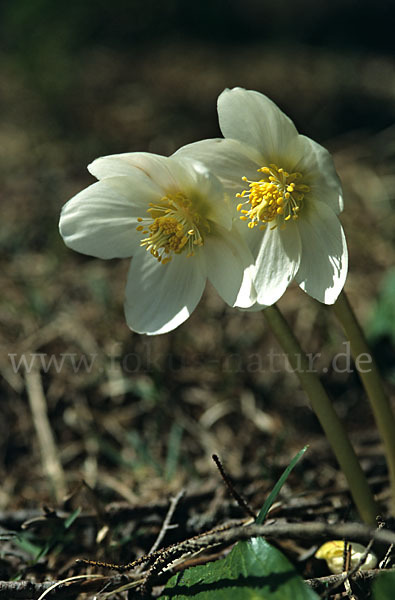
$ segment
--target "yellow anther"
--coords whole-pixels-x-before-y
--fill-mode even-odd
[[[135,229],[148,237],[141,239],[141,244],[155,258],[164,265],[169,262],[174,254],[179,254],[187,249],[187,256],[194,256],[193,246],[203,246],[204,236],[209,230],[208,222],[201,213],[199,203],[196,207],[190,200],[181,193],[164,197],[156,204],[150,203],[147,212],[149,216],[144,219],[139,216],[138,223],[145,221],[145,225],[138,225]]]
[[[257,170],[263,177],[255,181],[248,180],[244,175],[241,179],[248,184],[248,188],[236,194],[236,198],[243,198],[244,202],[239,203],[236,207],[242,221],[248,220],[248,227],[252,228],[259,224],[261,229],[268,223],[275,221],[271,229],[277,228],[278,224],[282,227],[289,219],[298,219],[298,213],[302,207],[305,194],[310,192],[310,187],[304,184],[296,184],[296,180],[302,178],[302,174],[297,172],[290,173],[274,164],[263,166]]]

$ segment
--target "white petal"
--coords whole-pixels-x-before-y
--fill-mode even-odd
[[[162,198],[163,194],[159,187],[154,184],[147,177],[136,170],[133,174],[126,176],[122,176],[106,177],[99,182],[101,185],[106,186],[116,192],[130,204],[144,213],[144,217],[151,202],[155,202]]]
[[[193,257],[188,258],[182,255],[174,256],[170,262],[164,265],[160,263],[148,252],[140,250],[131,261],[126,288],[125,313],[128,326],[134,331],[151,335],[166,333],[174,329],[186,320],[194,310],[202,295],[205,286],[206,276],[203,256],[199,252]]]
[[[121,175],[129,175],[139,173],[150,181],[160,189],[162,194],[168,192],[177,192],[190,187],[194,187],[194,170],[192,164],[187,165],[173,157],[167,157],[150,153],[139,152],[115,155],[111,155],[97,159],[88,166],[88,170],[99,179]]]
[[[190,157],[202,163],[213,173],[219,178],[229,194],[233,197],[236,193],[245,188],[245,184],[241,178],[246,175],[249,178],[256,178],[258,168],[262,167],[262,159],[259,153],[252,148],[234,139],[210,139],[192,143],[179,149],[173,156]]]
[[[249,306],[255,302],[255,291],[252,284],[251,271],[247,269],[253,264],[253,258],[245,243],[234,228],[231,232],[221,229],[214,235],[207,237],[204,247],[205,252],[208,277],[211,282],[225,302],[231,306]]]
[[[255,265],[253,264],[244,269],[243,278],[234,306],[240,309],[244,310],[248,310],[252,308],[256,303],[256,296],[257,298],[256,290],[254,284],[255,269]]]
[[[218,97],[218,111],[220,127],[224,137],[236,139],[249,145],[257,150],[270,162],[275,162],[283,156],[283,150],[298,133],[293,123],[270,99],[256,91],[245,90],[241,88],[235,88],[231,90],[226,90]]]
[[[139,172],[141,176],[145,177],[158,186],[162,191],[177,188],[178,184],[171,169],[171,163],[167,157],[143,152],[136,152],[134,153],[127,153],[102,157],[97,159],[88,166],[88,170],[99,179],[121,175],[130,175],[134,173]]]
[[[292,171],[299,171],[304,175],[304,179],[303,183],[307,183],[311,189],[310,193],[306,198],[306,202],[309,196],[327,204],[338,214],[343,210],[343,196],[341,183],[335,168],[332,156],[324,147],[307,137],[300,135],[290,143],[287,152],[290,162],[286,168]]]
[[[109,177],[123,176],[132,174],[136,170],[128,159],[129,156],[133,156],[133,153],[125,153],[123,154],[116,154],[97,158],[93,162],[88,165],[88,171],[95,177],[100,180]]]
[[[168,159],[172,161],[172,167],[177,172],[180,185],[180,189],[191,201],[196,203],[196,207],[210,220],[230,230],[232,226],[232,208],[225,199],[225,192],[223,187],[218,178],[211,172],[207,168],[204,164],[189,157],[183,156],[173,156]]]
[[[135,248],[139,243],[141,235],[136,231],[137,219],[143,212],[141,206],[134,206],[132,201],[113,187],[104,182],[97,182],[78,194],[65,204],[62,210],[59,224],[60,232],[67,246],[79,252],[105,259],[128,257],[132,255]],[[144,196],[142,191],[135,190],[136,194],[141,193],[139,200],[145,201],[147,206],[152,196]]]
[[[262,305],[269,306],[275,303],[283,294],[290,283],[294,278],[299,266],[301,253],[301,244],[298,231],[293,222],[286,224],[285,229],[282,231],[278,228],[270,230],[268,225],[263,236],[256,262],[255,286],[257,291],[257,302]]]
[[[336,300],[344,285],[346,279],[348,266],[348,255],[345,237],[341,224],[332,209],[322,202],[316,202],[307,213],[302,215],[297,223],[302,242],[302,257],[299,270],[296,276],[296,280],[304,291],[314,298],[326,304],[333,304]]]
[[[100,179],[111,177],[115,180],[114,175],[135,176],[139,175],[156,190],[159,197],[164,195],[182,193],[190,199],[205,203],[207,208],[207,217],[221,223],[224,227],[231,228],[231,211],[224,201],[224,191],[218,179],[202,164],[191,157],[178,156],[166,157],[148,153],[129,153],[125,154],[103,157],[96,160],[88,167],[91,173]],[[118,187],[122,186],[122,178],[118,177]]]

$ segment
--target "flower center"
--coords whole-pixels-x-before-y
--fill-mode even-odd
[[[289,173],[273,164],[259,168],[258,172],[263,174],[259,181],[250,181],[245,176],[241,179],[249,184],[249,188],[235,195],[239,198],[243,198],[244,202],[238,203],[237,210],[241,213],[240,220],[249,221],[248,227],[253,228],[259,224],[261,229],[265,228],[267,223],[277,220],[271,229],[275,229],[280,221],[283,226],[291,219],[297,220],[302,207],[305,194],[310,191],[310,187],[299,182],[303,176],[300,172]],[[250,208],[243,208],[249,204]]]
[[[161,199],[157,204],[151,203],[147,211],[150,217],[138,218],[137,230],[146,236],[141,241],[140,245],[152,254],[162,264],[168,263],[171,259],[173,254],[179,254],[186,251],[188,257],[193,256],[196,248],[203,245],[205,233],[210,229],[208,222],[196,209],[191,200],[181,193],[169,194]]]

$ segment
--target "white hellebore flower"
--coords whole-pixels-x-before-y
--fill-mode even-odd
[[[347,273],[348,257],[344,233],[337,216],[343,210],[342,189],[331,157],[327,150],[312,140],[298,133],[292,121],[269,99],[258,92],[237,88],[223,91],[218,100],[218,111],[220,127],[225,139],[205,140],[187,146],[179,150],[175,155],[192,157],[205,163],[222,181],[228,193],[237,202],[240,217],[244,222],[248,243],[256,258],[255,284],[258,304],[269,306],[279,299],[293,279],[311,296],[327,304],[333,304],[344,285]]]
[[[60,232],[67,246],[79,252],[105,259],[133,257],[127,278],[125,309],[126,319],[130,328],[138,333],[159,334],[171,331],[187,319],[201,298],[207,279],[211,281],[223,299],[231,306],[249,307],[254,301],[254,297],[250,298],[251,285],[246,274],[242,287],[244,273],[253,262],[253,258],[242,237],[234,227],[233,206],[226,201],[222,184],[204,166],[191,159],[167,157],[146,153],[128,153],[98,158],[87,169],[99,180],[72,198],[63,208],[60,220]]]

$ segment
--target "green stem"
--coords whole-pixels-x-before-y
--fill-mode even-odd
[[[371,491],[343,425],[333,407],[316,373],[312,370],[309,362],[292,331],[276,305],[264,309],[264,314],[271,329],[287,355],[288,359],[308,397],[312,407],[320,423],[333,450],[339,464],[348,482],[351,494],[362,520],[371,525],[376,524],[376,518],[378,510]]]
[[[340,322],[350,342],[351,353],[368,397],[384,447],[387,460],[392,496],[392,511],[395,515],[395,418],[389,401],[384,391],[381,378],[375,361],[370,351],[362,330],[350,305],[347,296],[342,291],[333,307],[336,316]]]

